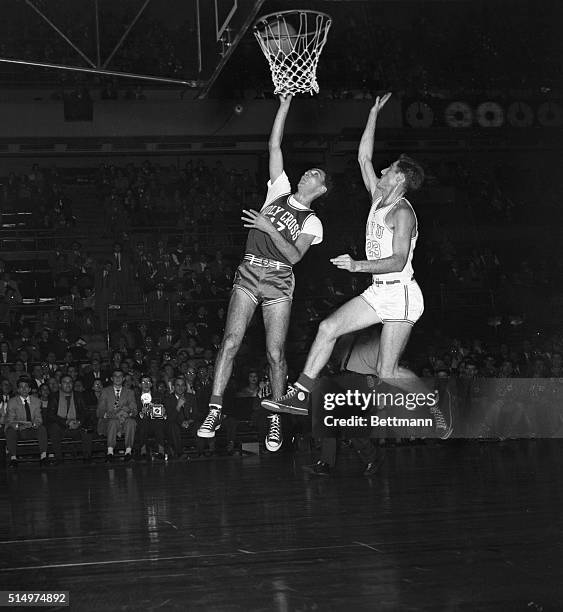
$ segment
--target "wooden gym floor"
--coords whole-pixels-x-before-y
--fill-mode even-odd
[[[186,463],[82,466],[71,464],[42,471],[28,464],[6,473],[0,501],[0,589],[70,590],[70,610],[166,611],[171,610],[249,611],[410,610],[563,610],[563,441],[539,442],[475,443],[390,448],[379,476],[368,479],[358,475],[361,466],[355,454],[342,452],[335,475],[324,479],[306,476],[300,466],[312,460],[308,453],[213,459]]]

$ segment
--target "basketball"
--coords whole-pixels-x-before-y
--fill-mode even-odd
[[[296,29],[284,19],[279,19],[269,23],[266,27],[259,31],[259,35],[263,40],[270,53],[276,54],[281,51],[282,54],[287,55],[292,51],[295,44],[297,33]]]

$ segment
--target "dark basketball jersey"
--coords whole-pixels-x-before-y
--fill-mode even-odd
[[[269,218],[272,223],[288,242],[295,243],[306,221],[316,214],[310,209],[301,209],[294,206],[290,203],[291,195],[285,194],[264,205],[260,212]],[[277,249],[269,235],[256,229],[250,229],[247,240],[245,253],[285,263],[291,265],[285,256]]]

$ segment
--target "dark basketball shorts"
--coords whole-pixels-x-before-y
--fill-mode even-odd
[[[276,267],[244,261],[237,268],[232,288],[243,291],[257,305],[267,306],[292,300],[295,283],[293,272],[290,266],[278,269]],[[269,260],[260,260],[264,262]]]

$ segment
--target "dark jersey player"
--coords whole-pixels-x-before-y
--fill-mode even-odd
[[[208,415],[198,431],[198,437],[213,438],[221,423],[222,397],[231,374],[234,360],[256,307],[261,304],[265,327],[267,359],[270,367],[272,394],[276,399],[285,393],[287,370],[284,348],[289,322],[294,284],[292,266],[301,260],[311,245],[321,243],[323,236],[322,224],[311,208],[313,201],[327,192],[327,177],[323,169],[313,168],[304,173],[299,182],[297,192],[292,195],[289,181],[284,171],[281,145],[285,123],[291,102],[291,96],[280,97],[280,102],[269,141],[269,171],[270,177],[266,199],[261,211],[243,210],[242,220],[249,231],[244,257],[236,272],[227,317],[224,335],[217,357]],[[279,414],[269,416],[270,423],[265,446],[273,452],[281,447],[282,437]]]

